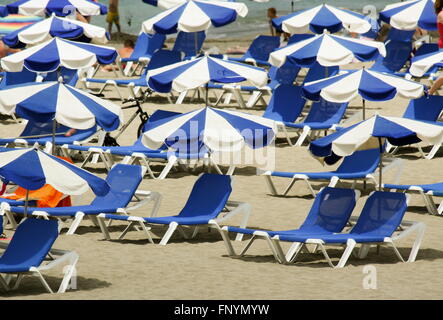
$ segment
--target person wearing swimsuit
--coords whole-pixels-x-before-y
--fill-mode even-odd
[[[443,48],[443,0],[436,0],[434,5],[435,11],[437,15],[437,24],[440,37],[439,38],[438,44],[439,48]],[[429,89],[428,92],[431,95],[437,92],[443,84],[443,76],[440,76]]]

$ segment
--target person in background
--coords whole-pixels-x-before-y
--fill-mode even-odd
[[[273,36],[278,36],[280,37],[283,33],[284,39],[284,41],[287,41],[289,37],[289,34],[283,32],[283,30],[279,28],[275,28],[272,24],[272,20],[275,18],[278,18],[277,12],[276,8],[272,7],[267,9],[267,16],[269,20],[269,24],[272,37]]]
[[[133,52],[135,46],[134,41],[130,40],[132,39],[128,39],[124,41],[123,46],[122,48],[118,50],[118,51],[120,58],[129,58]],[[107,65],[102,68],[103,71],[107,71],[109,72],[114,70],[112,65]],[[122,64],[122,68],[125,69],[126,65],[124,64]]]
[[[437,15],[437,24],[440,37],[438,43],[439,49],[443,48],[443,1],[441,0],[436,0],[434,4],[435,11]],[[440,76],[433,84],[428,91],[429,94],[432,95],[438,91],[441,87],[443,84],[443,76]]]
[[[115,24],[117,28],[119,34],[121,33],[121,29],[119,19],[119,14],[118,10],[119,0],[109,0],[108,14],[106,20],[108,24],[108,31],[111,36],[112,31],[112,27],[114,23]]]
[[[0,41],[0,59],[9,55],[13,53],[15,53],[20,51],[20,49],[13,49],[4,44],[3,41]]]

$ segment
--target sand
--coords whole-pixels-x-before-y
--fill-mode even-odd
[[[123,241],[104,241],[99,229],[87,220],[82,223],[75,236],[62,234],[53,247],[68,250],[75,250],[80,256],[77,268],[77,289],[61,294],[51,295],[46,293],[36,278],[26,277],[17,291],[7,293],[1,292],[2,299],[235,299],[427,299],[440,298],[443,291],[443,279],[438,275],[443,264],[443,217],[428,215],[419,195],[413,195],[405,219],[424,222],[428,227],[415,263],[401,263],[390,249],[382,248],[379,256],[372,250],[364,261],[352,257],[344,269],[331,269],[321,254],[302,256],[298,263],[291,265],[281,265],[276,263],[265,241],[257,241],[249,251],[250,255],[241,259],[229,258],[218,232],[205,229],[193,240],[185,240],[177,233],[167,246],[150,245],[142,232],[131,231]],[[255,168],[243,167],[236,170],[234,190],[230,199],[250,203],[253,211],[247,226],[254,228],[280,230],[295,228],[303,221],[313,201],[309,191],[303,182],[298,182],[286,198],[271,196],[263,178],[255,175]],[[163,198],[159,216],[175,215],[183,206],[199,172],[172,172],[166,180],[144,179],[139,189],[161,192]],[[442,166],[443,150],[432,160],[421,159],[416,149],[406,148],[397,156],[404,160],[404,168],[400,183],[430,183],[443,181]],[[287,171],[308,171],[327,170],[309,154],[306,147],[289,147],[283,139],[279,139],[276,147],[277,157],[276,169]],[[142,105],[149,113],[161,109],[184,112],[202,106],[202,102],[191,102],[181,105],[171,105],[163,98],[157,95]],[[384,103],[367,103],[369,114],[377,112],[387,115],[402,116],[408,101],[398,98]],[[377,271],[377,290],[363,289],[364,269],[366,265],[373,265]],[[1,121],[0,136],[8,137],[19,133],[21,126],[8,121]],[[138,119],[129,128],[119,140],[122,146],[134,142]],[[49,284],[56,289],[61,281],[61,269],[47,272]],[[402,241],[399,245],[401,254],[408,255],[414,237]],[[368,185],[353,215],[357,215],[372,187]],[[115,238],[123,228],[123,224],[114,222],[110,234]],[[165,229],[156,226],[153,230],[154,238],[158,243]],[[116,92],[110,88],[104,95],[119,104]],[[146,216],[150,212],[151,206],[134,211],[133,215]],[[76,203],[88,203],[92,197],[90,193],[76,199]],[[91,170],[103,178],[107,175],[99,165]],[[280,189],[286,185],[287,179],[274,180]],[[235,43],[210,43],[225,49]],[[384,182],[393,182],[393,173],[386,173]],[[331,250],[334,261],[340,256],[341,250]],[[247,111],[259,115],[263,113],[263,107]],[[361,104],[361,100],[357,99],[350,105],[357,106]],[[235,248],[240,248],[247,242],[235,243]],[[326,183],[314,183],[317,190]],[[231,220],[232,225],[238,224],[238,220]],[[235,110],[235,102],[228,107]],[[6,230],[8,236],[12,235],[12,231]],[[99,74],[108,77],[112,74]]]

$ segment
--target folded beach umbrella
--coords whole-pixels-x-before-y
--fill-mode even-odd
[[[98,196],[106,195],[111,189],[106,181],[66,161],[34,148],[26,149],[11,149],[3,148],[0,152],[0,175],[3,179],[14,182],[21,187],[27,190],[25,202],[25,216],[27,212],[29,190],[37,190],[48,184],[60,192],[69,195],[80,195],[91,189]]]
[[[276,126],[274,121],[269,119],[245,113],[218,109],[209,107],[196,110],[182,114],[163,120],[158,120],[151,124],[147,131],[143,132],[142,142],[149,148],[157,149],[164,145],[183,153],[190,150],[195,152],[205,146],[210,152],[235,152],[240,150],[245,147],[253,149],[261,148],[267,146],[274,140],[276,132]],[[187,148],[184,152],[182,148]]]
[[[251,82],[254,86],[261,87],[267,84],[268,75],[264,69],[236,62],[228,61],[203,55],[202,57],[191,60],[180,62],[148,71],[147,78],[149,87],[155,91],[165,93],[169,92],[173,89],[179,92],[197,88],[203,85],[207,84],[211,81],[221,83],[235,83],[247,80]]]
[[[10,14],[15,14],[44,16],[48,16],[54,13],[56,16],[67,16],[72,14],[77,10],[81,15],[86,16],[102,15],[107,14],[107,6],[91,0],[19,0],[5,6]]]
[[[107,131],[112,131],[117,129],[123,121],[123,114],[121,107],[107,100],[102,99],[86,92],[65,84],[57,82],[45,82],[41,83],[33,83],[25,85],[12,86],[0,91],[0,113],[7,114],[17,113],[20,117],[37,122],[46,123],[54,120],[63,125],[68,127],[82,130],[90,128],[97,125]]]
[[[437,16],[434,7],[434,0],[412,0],[410,1],[400,2],[388,5],[380,12],[379,17],[380,20],[389,24],[393,27],[400,30],[414,30],[418,27],[427,30],[437,30]]]
[[[321,98],[331,102],[340,103],[350,102],[359,95],[363,98],[363,120],[365,117],[365,101],[385,101],[390,100],[398,96],[409,99],[415,99],[420,97],[425,93],[425,88],[422,84],[392,75],[374,71],[362,69],[348,72],[331,77],[307,83],[302,88],[302,92],[303,96],[310,100],[317,101]]]
[[[272,20],[272,24],[277,28],[281,28],[286,32],[293,34],[307,33],[311,31],[315,33],[320,34],[326,30],[331,33],[336,33],[344,28],[350,32],[361,33],[366,33],[371,29],[371,25],[365,18],[365,16],[348,10],[336,8],[326,4],[289,14],[285,16],[279,17]]]
[[[209,0],[190,0],[162,12],[144,22],[142,26],[143,32],[151,34],[155,33],[166,34],[172,34],[179,31],[188,32],[197,32],[207,30],[212,26],[219,27],[226,25],[236,20],[237,16],[245,17],[248,12],[247,6],[243,3],[221,1]]]
[[[443,49],[438,51],[423,55],[417,56],[412,58],[410,67],[409,72],[412,75],[416,77],[421,77],[432,67],[436,65],[442,68],[443,56]]]
[[[287,61],[294,63],[302,67],[309,67],[316,62],[324,66],[334,66],[348,64],[355,58],[361,61],[369,61],[374,60],[379,56],[386,56],[386,50],[383,43],[374,41],[356,39],[333,35],[326,34],[322,34],[295,43],[276,50],[270,54],[269,62],[273,65],[279,67],[283,66]]]
[[[10,34],[10,33],[21,29],[34,23],[42,20],[42,18],[37,16],[26,16],[15,14],[11,14],[0,18],[0,35],[5,35]]]
[[[2,41],[11,48],[23,48],[27,45],[35,45],[49,40],[56,37],[72,40],[95,43],[96,44],[105,44],[108,40],[109,36],[107,32],[104,28],[95,26],[91,24],[85,23],[79,21],[66,18],[62,18],[52,15],[51,17],[40,22],[35,23],[10,33],[1,39]]]
[[[387,117],[376,115],[367,120],[358,123],[350,127],[338,131],[332,134],[314,141],[310,144],[309,149],[314,156],[321,158],[329,159],[329,165],[343,157],[348,156],[359,150],[365,150],[379,147],[381,155],[383,154],[383,147],[386,140],[393,145],[398,146],[406,145],[424,141],[430,144],[435,144],[443,142],[443,126],[420,121],[403,118],[393,117]],[[382,184],[382,156],[380,157],[379,184],[380,189]]]
[[[110,64],[119,56],[115,48],[77,42],[58,38],[55,38],[46,42],[16,53],[1,59],[1,65],[6,71],[13,72],[18,72],[22,71],[24,66],[28,70],[35,72],[49,72],[57,70],[61,66],[71,69],[77,69],[91,67],[96,63],[105,64]]]

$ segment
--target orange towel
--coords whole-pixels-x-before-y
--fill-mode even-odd
[[[64,195],[48,184],[47,184],[40,189],[34,190],[30,190],[28,196],[29,200],[37,200],[37,207],[63,207],[72,205],[70,196],[62,199]],[[15,190],[15,195],[4,196],[3,198],[14,200],[24,200],[26,197],[26,189],[19,187]],[[62,157],[58,157],[71,163],[73,162],[70,159]]]

